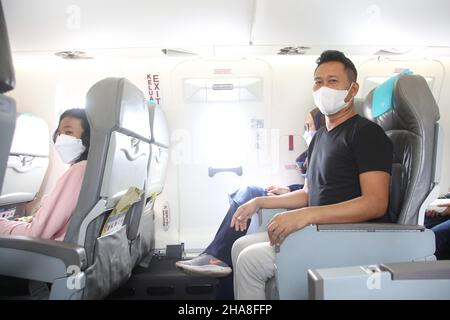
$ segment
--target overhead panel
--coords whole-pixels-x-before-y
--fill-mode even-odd
[[[448,16],[450,9],[450,2],[446,0],[435,0],[431,1],[423,0],[345,0],[341,1],[289,0],[276,1],[266,0],[257,0],[252,35],[253,43],[257,45],[265,45],[277,43],[286,45],[329,46],[388,46],[450,46],[450,20]]]
[[[121,48],[168,47],[235,44],[239,45],[248,44],[253,6],[253,0],[163,0],[135,0],[131,1],[115,0],[98,0],[94,1],[82,0],[2,0],[13,51],[67,50],[89,48],[106,48],[110,49]]]

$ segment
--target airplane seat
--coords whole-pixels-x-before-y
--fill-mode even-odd
[[[136,187],[143,191],[147,178],[147,167],[150,155],[148,111],[143,93],[129,81],[123,78],[108,78],[97,83],[88,92],[86,102],[86,112],[91,125],[91,146],[88,157],[88,164],[77,207],[64,241],[84,245],[87,254],[86,287],[83,298],[101,298],[116,289],[130,277],[133,266],[131,257],[130,246],[136,239],[136,222],[141,220],[144,195],[127,211],[124,224],[116,231],[107,235],[102,235],[101,230],[105,222],[105,217],[130,187]],[[93,165],[89,166],[91,160]]]
[[[11,217],[20,210],[21,205],[30,201],[34,200],[42,184],[49,162],[49,130],[46,122],[42,119],[27,113],[18,113],[16,119],[16,126],[7,165],[3,186],[0,195],[0,217],[7,218]]]
[[[0,83],[0,164],[0,191],[1,193],[6,168],[15,128],[16,112],[15,100],[3,94],[15,88],[15,78],[7,31],[6,24],[1,3],[0,4]]]
[[[398,183],[404,184],[403,178],[406,182],[401,209],[393,219],[400,224],[424,224],[425,209],[437,196],[439,191],[440,171],[443,146],[443,130],[438,122],[440,117],[438,106],[424,78],[419,75],[404,74],[393,77],[370,92],[365,100],[364,109],[364,116],[381,126],[393,143],[394,149],[393,167],[400,172],[403,177]],[[394,90],[389,87],[394,79]],[[395,187],[403,187],[399,185]]]
[[[407,300],[450,300],[450,260],[440,260],[438,261],[398,262],[373,265],[362,265],[308,270],[308,282],[310,299],[319,300],[334,300],[338,299],[357,300],[379,299],[386,300]]]
[[[168,163],[168,153],[170,144],[169,127],[164,111],[158,105],[152,105],[149,109],[151,132],[151,147],[152,151],[151,160],[149,164],[149,181],[147,185],[146,193],[149,195],[156,193],[157,194],[162,192],[164,185]]]
[[[151,153],[150,160],[148,164],[148,177],[145,189],[145,193],[146,201],[143,214],[139,226],[139,241],[136,241],[137,246],[134,251],[136,261],[140,261],[145,257],[152,257],[148,254],[154,249],[155,238],[154,215],[154,205],[157,196],[163,191],[167,168],[168,164],[170,140],[168,123],[164,112],[159,105],[149,104],[149,120],[151,133],[150,137],[151,145],[150,143]],[[148,265],[147,258],[143,265]]]
[[[51,283],[50,299],[96,299],[103,298],[116,289],[130,277],[132,268],[130,247],[135,239],[132,229],[133,221],[140,220],[144,198],[143,193],[147,176],[147,167],[150,153],[148,112],[143,93],[129,81],[123,78],[108,78],[98,82],[89,90],[86,100],[86,112],[91,128],[90,146],[85,173],[78,201],[63,242],[16,236],[0,236],[0,255],[2,262],[0,266],[0,274]],[[130,192],[134,187],[143,192]],[[25,267],[16,268],[19,264]]]
[[[406,168],[396,156],[394,152],[394,157],[391,170],[388,214],[381,220],[392,222],[397,222],[404,196],[406,192],[407,181],[406,172]],[[354,98],[354,111],[359,115],[367,118],[378,123],[378,119],[374,119],[372,115],[371,110],[373,92],[370,92],[367,98],[364,99],[360,98]],[[382,98],[380,103],[386,103]],[[378,99],[380,99],[380,95],[378,95]]]
[[[394,162],[404,169],[405,178],[407,184],[395,223],[367,223],[311,225],[289,235],[277,250],[275,279],[268,280],[267,285],[272,288],[275,282],[280,299],[308,299],[307,269],[342,267],[352,265],[367,265],[381,263],[434,260],[435,242],[434,233],[422,226],[426,207],[436,198],[439,188],[439,174],[442,155],[442,131],[439,126],[439,109],[424,78],[418,75],[400,75],[393,82],[392,91],[382,94],[375,89],[367,96],[362,110],[366,117],[378,123],[392,140],[394,147]],[[268,298],[276,297],[271,289],[266,288]],[[385,102],[390,99],[390,104]]]

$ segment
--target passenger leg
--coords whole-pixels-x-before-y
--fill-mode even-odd
[[[431,229],[435,234],[436,242],[436,250],[435,255],[438,260],[445,260],[450,259],[450,220],[441,223],[435,226]]]
[[[274,276],[275,270],[275,253],[274,248],[270,246],[269,240],[267,232],[262,232],[247,236],[236,241],[232,251],[234,270],[234,290],[236,299],[259,299],[263,300],[266,298],[265,293],[265,284],[268,279]]]
[[[429,229],[431,229],[436,226],[450,219],[450,217],[448,216],[439,216],[437,217],[425,217],[424,226]]]
[[[29,293],[28,288],[28,284],[29,280],[25,279],[22,279],[11,277],[0,275],[0,300],[9,299],[20,296],[27,296]]]
[[[230,300],[234,298],[231,249],[236,240],[247,234],[251,225],[255,225],[256,214],[252,219],[247,222],[247,229],[243,231],[237,231],[233,228],[230,228],[232,218],[238,207],[254,198],[266,195],[265,189],[254,186],[249,186],[240,189],[230,195],[230,207],[221,224],[213,240],[200,256],[188,261],[181,261],[177,262],[177,266],[188,273],[196,275],[206,275],[220,277],[216,291],[216,299],[221,300]],[[258,228],[251,228],[254,230]],[[214,262],[214,264],[209,263]]]
[[[230,265],[232,265],[231,256],[231,249],[235,241],[246,234],[250,225],[250,219],[247,223],[247,229],[243,231],[237,231],[233,228],[230,228],[232,218],[239,206],[257,197],[264,196],[266,193],[264,189],[254,186],[250,186],[245,188],[241,188],[230,196],[230,207],[222,222],[222,223],[218,230],[214,239],[204,252],[212,255]]]
[[[250,186],[245,188],[242,188],[230,195],[230,207],[223,220],[213,240],[201,255],[207,254],[207,257],[200,257],[195,258],[188,264],[190,271],[196,272],[196,270],[191,268],[192,265],[196,265],[201,266],[210,261],[215,259],[221,262],[214,262],[222,266],[232,266],[231,249],[235,241],[246,234],[252,220],[247,221],[247,229],[243,231],[237,231],[233,228],[230,227],[232,218],[238,207],[254,198],[265,195],[265,189],[258,187]],[[183,269],[188,262],[184,261],[185,262],[178,262],[177,266]],[[201,274],[206,275],[216,276],[211,268],[205,271],[208,274]],[[219,276],[223,276],[223,272],[219,271]],[[202,273],[202,268],[197,270]],[[198,259],[195,262],[194,259]]]
[[[231,252],[232,256],[232,263],[230,263],[230,266],[235,266],[237,258],[240,252],[248,246],[255,243],[261,242],[268,241],[268,237],[266,232],[262,232],[258,233],[254,233],[240,238],[234,242]],[[223,300],[231,300],[235,298],[234,289],[235,287],[233,274],[229,275],[219,279],[219,281],[216,292],[216,299]]]

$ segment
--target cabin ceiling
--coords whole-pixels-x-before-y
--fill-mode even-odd
[[[325,48],[334,48],[344,50],[349,54],[374,54],[380,50],[385,50],[385,54],[424,52],[449,55],[450,51],[450,0],[377,0],[326,0],[126,0],[2,0],[13,53],[52,52],[67,50],[81,50],[89,52],[114,51],[146,50],[146,55],[163,57],[162,48],[182,48],[199,54],[217,56],[233,53],[244,55],[264,55],[277,54],[280,48],[288,46],[301,46],[312,47],[306,54],[317,54]]]

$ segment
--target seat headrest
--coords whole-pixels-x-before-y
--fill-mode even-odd
[[[150,124],[151,132],[151,141],[152,143],[160,145],[164,147],[169,147],[170,143],[168,124],[166,117],[164,113],[160,107],[152,103],[149,107]]]
[[[86,111],[89,122],[91,125],[91,130],[102,131],[109,134],[113,130],[119,130],[125,133],[135,136],[144,141],[150,142],[150,133],[148,117],[142,117],[143,113],[148,114],[145,98],[142,92],[138,88],[125,78],[107,78],[98,82],[92,86],[87,95],[86,104]]]
[[[378,87],[372,90],[365,99],[363,109],[363,113],[365,117],[379,124],[385,131],[394,130],[407,130],[423,137],[422,129],[428,127],[434,128],[434,124],[440,119],[439,109],[425,79],[421,75],[401,74],[393,78],[389,79],[386,83],[382,84],[382,90],[377,92]],[[390,86],[392,86],[392,93],[388,91]]]
[[[2,7],[1,2],[0,3],[0,93],[4,93],[13,89],[15,85],[15,80],[14,73],[9,42],[7,30]]]
[[[395,82],[401,74],[412,74],[412,71],[408,70],[401,71],[401,73],[391,77],[376,87],[373,93],[372,110],[373,117],[377,117],[392,109],[393,105],[392,106],[393,100],[393,90]]]
[[[16,119],[16,125],[12,144],[10,154],[23,155],[38,156],[47,157],[49,154],[49,131],[47,123],[42,119],[27,113],[18,113]]]

